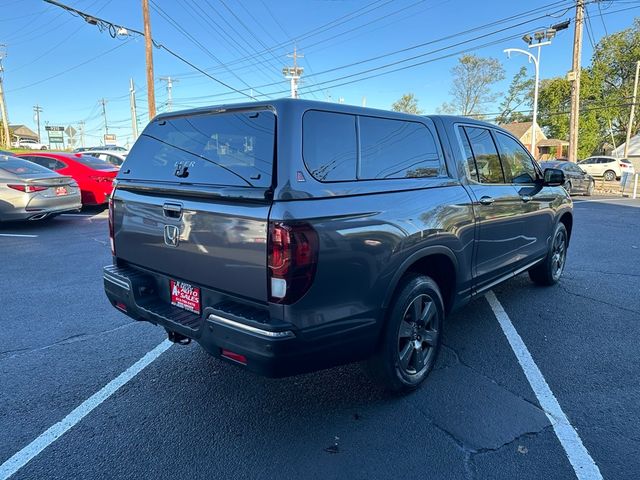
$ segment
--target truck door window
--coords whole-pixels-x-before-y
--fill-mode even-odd
[[[475,162],[469,141],[465,132],[463,128],[459,127],[458,133],[462,143],[466,159],[465,166],[468,178],[475,181],[479,182],[478,174]]]
[[[505,180],[497,150],[490,133],[489,129],[474,127],[463,127],[466,133],[472,150],[480,182],[488,184],[504,184]]]
[[[516,141],[512,138],[499,132],[496,132],[496,137],[500,150],[500,155],[507,183],[526,184],[534,183],[537,177],[536,170],[532,159],[524,148]]]

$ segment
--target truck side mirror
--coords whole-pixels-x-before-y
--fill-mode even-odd
[[[544,170],[544,180],[543,182],[545,186],[560,186],[564,185],[565,181],[565,177],[564,172],[560,169],[552,168],[548,168]]]

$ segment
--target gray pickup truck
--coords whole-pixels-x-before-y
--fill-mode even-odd
[[[109,302],[130,317],[163,326],[174,343],[199,342],[209,353],[266,376],[286,376],[362,360],[372,376],[390,390],[410,390],[421,384],[435,363],[447,314],[499,283],[527,270],[535,283],[552,286],[562,274],[573,223],[572,202],[565,190],[562,170],[541,169],[518,140],[499,127],[467,118],[446,116],[419,116],[327,103],[284,99],[168,113],[156,117],[137,140],[119,173],[108,211],[113,264],[104,268],[104,285]]]

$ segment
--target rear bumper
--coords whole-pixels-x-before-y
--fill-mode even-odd
[[[369,327],[350,331],[348,335],[344,333],[344,329],[337,327],[334,335],[324,327],[322,337],[296,329],[294,325],[281,322],[277,325],[266,323],[263,319],[253,320],[225,310],[203,304],[203,311],[200,316],[173,306],[153,293],[149,294],[150,278],[143,272],[128,267],[106,266],[103,271],[104,286],[106,294],[112,305],[133,319],[147,321],[163,327],[169,332],[173,332],[196,341],[211,355],[236,363],[222,355],[222,349],[245,356],[248,361],[242,367],[259,374],[270,377],[283,377],[322,369],[364,359],[373,353],[377,338],[377,329]]]

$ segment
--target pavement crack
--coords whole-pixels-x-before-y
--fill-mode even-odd
[[[584,299],[590,300],[600,304],[616,308],[617,309],[636,314],[636,315],[640,315],[640,311],[635,310],[620,306],[613,303],[602,300],[591,296],[578,293],[572,291],[566,286],[561,283],[557,283],[558,287],[566,293],[573,296]]]
[[[11,350],[8,350],[0,352],[0,360],[11,359],[23,355],[36,352],[50,349],[59,346],[84,341],[106,334],[135,325],[135,323],[127,323],[117,327],[89,334],[84,333],[71,335],[50,344],[34,348],[23,348]]]
[[[621,276],[640,277],[640,274],[633,273],[613,272],[600,271],[596,270],[584,269],[571,268],[571,272],[593,273],[607,275]]]
[[[551,414],[543,409],[540,405],[526,398],[489,376],[464,361],[456,350],[449,345],[442,343],[441,347],[450,351],[454,356],[458,364],[463,366],[469,369],[495,385],[505,390],[544,413],[549,417]],[[441,369],[451,368],[454,366],[450,366],[448,367],[444,367]]]
[[[504,448],[519,442],[526,438],[531,438],[535,437],[540,434],[553,428],[553,425],[550,424],[538,430],[526,432],[523,433],[511,440],[502,444],[502,445],[492,448],[485,448],[477,449],[471,453],[471,457],[488,453],[496,452]]]

